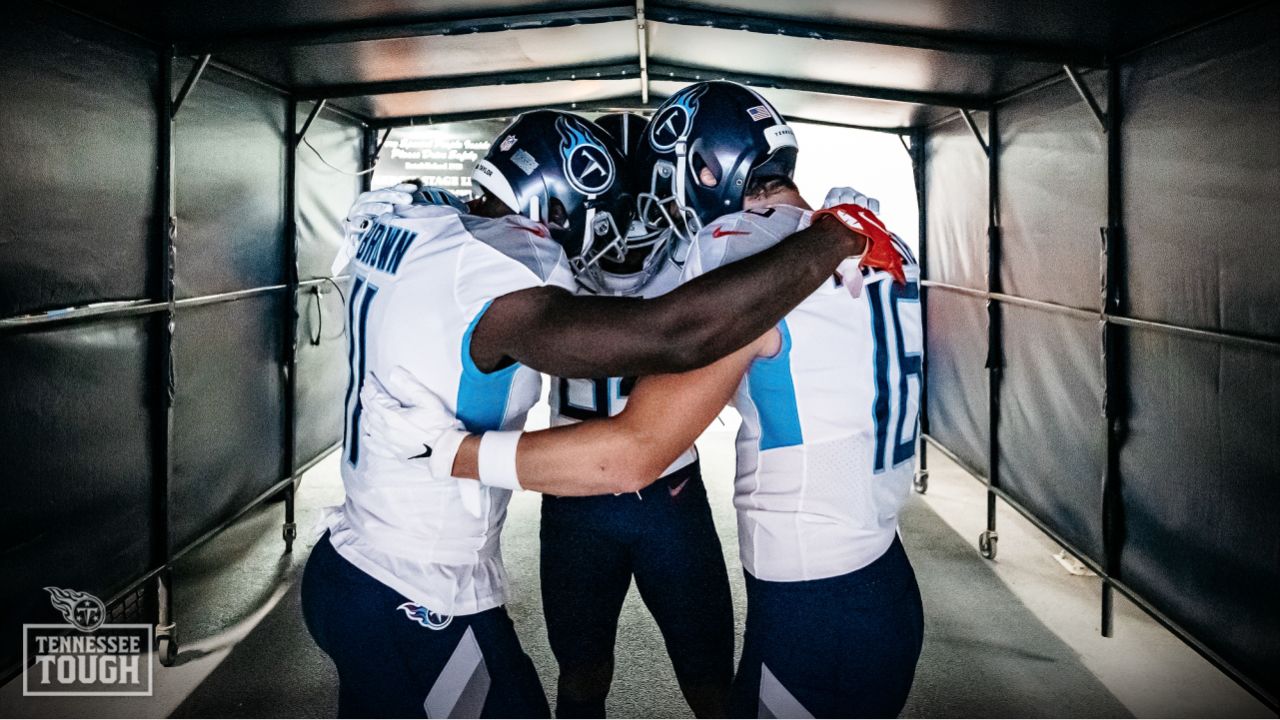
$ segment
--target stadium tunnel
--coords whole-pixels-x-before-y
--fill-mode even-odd
[[[346,367],[341,279],[329,276],[345,209],[368,182],[391,128],[505,117],[530,107],[647,112],[689,81],[726,78],[757,88],[791,120],[899,134],[914,163],[928,352],[917,491],[927,492],[930,466],[945,456],[986,486],[986,530],[973,540],[986,558],[998,554],[997,509],[1012,508],[1098,575],[1100,632],[1110,634],[1114,600],[1122,594],[1274,711],[1280,700],[1280,261],[1280,3],[1091,0],[874,2],[726,0],[609,3],[565,1],[222,3],[64,0],[15,5],[0,32],[0,178],[0,369],[0,446],[4,447],[2,665],[11,679],[27,659],[15,640],[23,623],[54,621],[45,586],[78,588],[105,599],[111,619],[155,623],[161,658],[172,659],[173,564],[268,501],[283,497],[285,544],[293,543],[297,480],[338,443]]]

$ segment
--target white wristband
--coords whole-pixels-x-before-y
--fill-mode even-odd
[[[512,490],[523,490],[517,477],[516,456],[517,444],[523,432],[518,431],[492,431],[482,434],[478,454],[478,461],[480,481],[484,485]]]

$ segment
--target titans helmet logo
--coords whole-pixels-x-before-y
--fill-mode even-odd
[[[442,630],[450,625],[452,617],[431,611],[425,607],[415,603],[408,602],[398,605],[397,609],[404,612],[407,617],[424,627],[434,630]]]
[[[686,136],[692,126],[693,119],[699,107],[699,99],[706,91],[707,85],[698,84],[683,90],[672,97],[667,105],[653,119],[649,125],[649,138],[652,148],[659,152],[667,152],[673,149],[680,137]]]
[[[615,171],[614,162],[607,148],[596,139],[587,128],[571,118],[562,117],[557,120],[556,126],[561,138],[560,150],[562,157],[565,177],[573,188],[584,194],[590,195],[602,192],[610,187],[614,181]]]
[[[106,619],[106,611],[104,603],[98,598],[90,594],[73,590],[54,587],[44,587],[50,596],[51,604],[61,613],[65,620],[83,632],[92,632],[100,627]]]

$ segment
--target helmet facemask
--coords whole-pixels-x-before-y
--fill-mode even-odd
[[[628,233],[621,230],[622,226],[630,226],[632,213],[630,196],[621,195],[613,208],[605,207],[594,197],[589,198],[586,204],[581,235],[574,238],[573,244],[561,243],[567,248],[576,246],[580,250],[568,258],[571,271],[583,286],[594,292],[603,292],[605,287],[602,277],[604,271],[600,266],[602,259],[620,263],[625,262],[631,249],[628,243]],[[571,228],[560,229],[553,227],[551,232],[564,231],[577,233]]]
[[[638,194],[636,211],[639,219],[649,229],[655,231],[670,230],[679,243],[690,244],[702,228],[702,223],[695,211],[686,204],[684,190],[682,175],[670,161],[660,160],[653,165],[648,192]],[[677,165],[683,165],[678,159]]]
[[[577,267],[571,260],[578,281],[589,290],[598,294],[629,294],[639,290],[658,272],[668,255],[671,232],[665,229],[651,230],[638,220],[632,220],[628,231],[620,242],[614,241]]]

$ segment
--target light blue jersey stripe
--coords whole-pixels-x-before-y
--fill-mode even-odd
[[[457,415],[469,432],[476,433],[501,429],[505,416],[514,378],[521,365],[517,363],[490,373],[483,372],[474,364],[470,350],[472,332],[491,304],[487,302],[476,315],[465,332],[461,344],[461,359],[463,370],[460,380],[456,405]]]
[[[770,358],[760,358],[753,361],[747,375],[749,394],[758,411],[760,428],[759,450],[763,451],[775,448],[801,445],[803,441],[790,360],[792,342],[787,324],[784,319],[778,326],[782,336],[782,347],[776,355]]]

